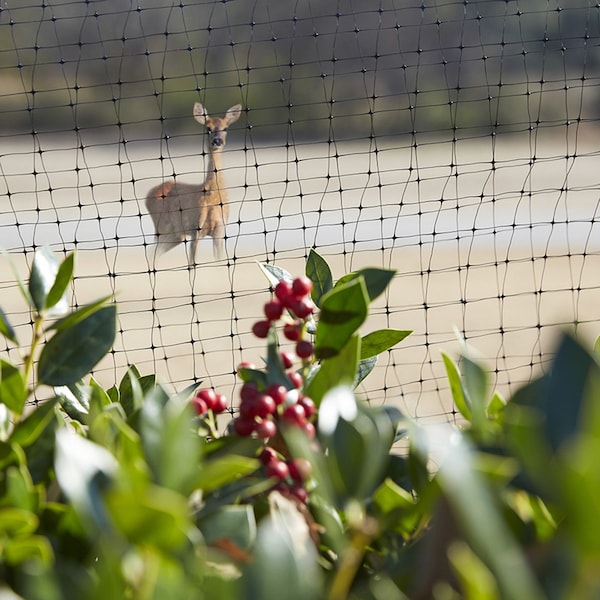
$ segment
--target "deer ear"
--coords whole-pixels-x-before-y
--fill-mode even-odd
[[[232,123],[238,120],[241,115],[242,107],[240,103],[229,108],[226,113],[225,118],[228,123]]]
[[[193,109],[193,115],[196,121],[205,126],[208,115],[205,109],[201,103],[195,102]]]

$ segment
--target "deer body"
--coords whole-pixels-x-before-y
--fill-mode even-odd
[[[195,264],[196,252],[198,241],[206,236],[212,237],[215,258],[220,259],[224,253],[224,241],[225,227],[229,214],[228,196],[222,173],[222,152],[225,146],[228,125],[238,120],[242,109],[241,105],[232,106],[222,118],[208,116],[204,108],[200,103],[196,103],[193,110],[194,118],[202,125],[206,126],[209,136],[209,159],[206,177],[202,184],[191,184],[173,180],[157,185],[148,192],[146,199],[146,206],[154,224],[157,243],[156,253],[159,255],[175,247],[186,240],[191,240],[188,259],[190,265]]]

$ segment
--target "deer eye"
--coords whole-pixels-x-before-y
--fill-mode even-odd
[[[208,134],[212,133],[212,128],[208,127],[206,127],[206,130]]]

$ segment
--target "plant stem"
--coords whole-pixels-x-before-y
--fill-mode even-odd
[[[29,354],[25,358],[23,376],[25,383],[29,380],[33,367],[35,354],[40,341],[42,337],[42,334],[44,318],[42,314],[36,313],[34,317],[32,337]],[[31,392],[33,392],[37,386],[35,381],[32,386]]]

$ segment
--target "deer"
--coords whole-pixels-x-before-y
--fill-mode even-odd
[[[146,207],[154,223],[156,243],[155,259],[183,242],[192,240],[188,250],[188,265],[196,265],[196,253],[199,240],[207,236],[212,237],[214,257],[219,260],[223,257],[225,248],[224,240],[226,223],[229,216],[229,204],[227,190],[222,173],[222,152],[226,144],[228,126],[238,120],[241,114],[242,106],[238,104],[229,108],[223,117],[210,117],[201,103],[195,102],[193,109],[194,119],[207,130],[209,142],[209,159],[205,179],[202,184],[193,184],[170,180],[153,187],[146,196]]]

